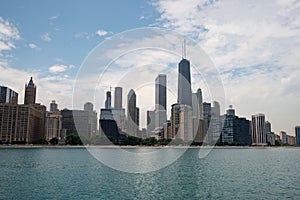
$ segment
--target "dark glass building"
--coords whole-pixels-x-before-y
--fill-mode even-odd
[[[180,61],[179,65],[178,80],[178,103],[187,105],[192,106],[192,98],[191,85],[190,66],[190,61],[184,58]]]

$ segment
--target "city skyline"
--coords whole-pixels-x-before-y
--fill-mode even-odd
[[[53,98],[63,107],[73,108],[70,104],[72,96],[72,85],[80,65],[89,51],[99,43],[117,33],[133,28],[148,26],[166,27],[184,34],[196,40],[213,60],[221,73],[226,94],[226,105],[234,105],[239,115],[244,116],[250,119],[251,115],[263,112],[272,123],[275,131],[279,133],[282,129],[289,133],[294,133],[294,124],[299,124],[299,107],[296,100],[299,99],[299,66],[298,57],[299,30],[297,26],[298,12],[299,5],[292,2],[259,2],[259,6],[253,6],[256,2],[232,2],[226,1],[205,3],[195,1],[185,5],[180,2],[158,1],[151,3],[147,1],[132,2],[130,6],[124,2],[120,7],[128,9],[128,15],[117,15],[120,20],[107,20],[115,18],[108,8],[114,8],[113,3],[105,2],[94,2],[89,5],[84,5],[85,9],[91,10],[91,15],[75,15],[83,8],[75,4],[68,5],[68,9],[59,9],[56,3],[49,3],[45,6],[36,1],[30,8],[24,2],[18,2],[11,1],[2,3],[0,21],[4,31],[0,33],[1,48],[0,68],[3,75],[0,79],[0,84],[11,88],[19,93],[19,103],[24,97],[24,87],[25,81],[13,77],[34,77],[42,91],[36,100],[47,106]],[[80,24],[72,25],[73,20],[90,22],[84,25]],[[223,12],[232,13],[224,19],[221,14]],[[203,99],[207,101],[207,93],[204,91]],[[183,12],[178,12],[174,7],[180,7]],[[183,13],[189,13],[193,17],[188,17]],[[143,64],[143,58],[136,63]],[[103,103],[98,101],[97,107]],[[226,106],[221,108],[224,113]],[[100,13],[105,13],[106,18]],[[37,19],[35,14],[40,15]],[[154,54],[150,56],[157,58]],[[236,18],[236,14],[241,17]]]

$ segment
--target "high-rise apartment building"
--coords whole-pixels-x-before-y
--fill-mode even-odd
[[[253,145],[266,145],[266,140],[265,123],[265,115],[263,114],[255,114],[257,115],[252,115],[251,130],[251,141]]]
[[[230,106],[225,115],[222,116],[222,121],[223,125],[222,132],[220,137],[220,141],[224,144],[248,145],[250,145],[250,121],[245,118],[241,118],[235,115],[235,111],[232,106]]]

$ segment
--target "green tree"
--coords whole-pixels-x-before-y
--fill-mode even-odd
[[[50,142],[49,140],[50,144],[55,145],[57,145],[59,141],[60,140],[56,137],[55,137],[51,139],[50,138]]]
[[[77,135],[68,135],[66,138],[66,139],[65,143],[71,145],[81,145],[83,144],[79,136]]]
[[[38,138],[40,139],[37,139],[33,141],[32,140],[32,144],[39,144],[44,145],[49,143],[45,140],[47,139],[42,138]]]

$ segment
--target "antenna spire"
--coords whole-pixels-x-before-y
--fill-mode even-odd
[[[183,42],[182,51],[182,55],[183,59],[186,59],[186,39],[184,38]]]

